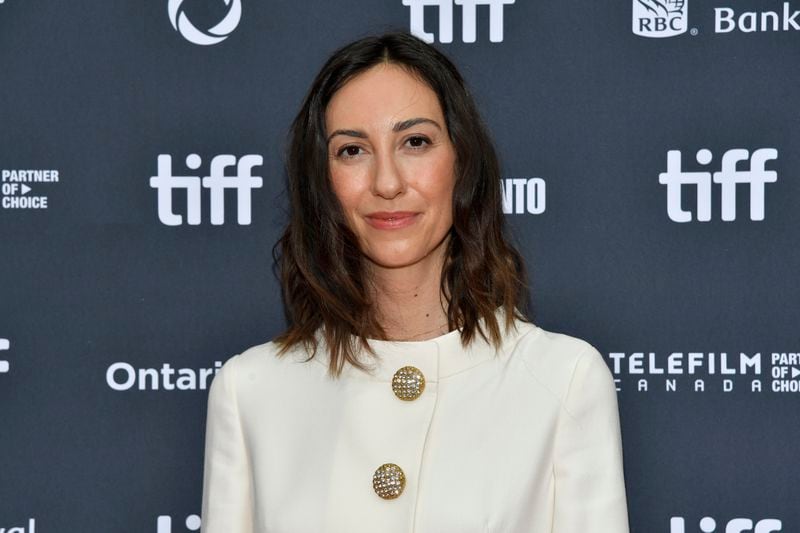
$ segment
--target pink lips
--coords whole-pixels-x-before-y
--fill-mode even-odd
[[[364,217],[367,223],[378,229],[397,229],[406,227],[412,225],[416,220],[419,213],[398,211],[396,212],[374,212]]]

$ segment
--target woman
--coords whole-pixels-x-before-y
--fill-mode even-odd
[[[524,268],[519,254],[504,240],[498,164],[493,147],[462,79],[450,61],[432,47],[407,34],[393,33],[359,40],[335,52],[317,76],[292,127],[288,163],[291,216],[277,252],[289,329],[272,342],[251,348],[227,362],[212,383],[209,399],[202,519],[205,533],[370,533],[415,532],[626,533],[628,529],[619,426],[614,382],[598,351],[584,341],[542,330],[525,319]]]

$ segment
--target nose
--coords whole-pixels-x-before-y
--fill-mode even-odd
[[[376,158],[376,165],[374,172],[372,187],[373,194],[388,199],[393,199],[404,192],[406,184],[401,168],[397,164],[394,154],[391,150],[386,150]]]

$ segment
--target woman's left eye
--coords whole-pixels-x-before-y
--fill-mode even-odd
[[[430,140],[423,136],[412,136],[407,139],[406,142],[411,144],[411,148],[418,149],[426,147],[424,146],[430,144]]]

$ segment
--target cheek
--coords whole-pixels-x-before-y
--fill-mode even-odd
[[[451,155],[431,161],[417,169],[417,188],[426,199],[430,206],[436,208],[442,216],[451,217],[452,211],[452,198],[455,181],[454,159]]]
[[[350,211],[357,207],[358,200],[363,192],[363,179],[359,179],[357,174],[339,169],[331,169],[331,185],[334,193],[348,216]]]

